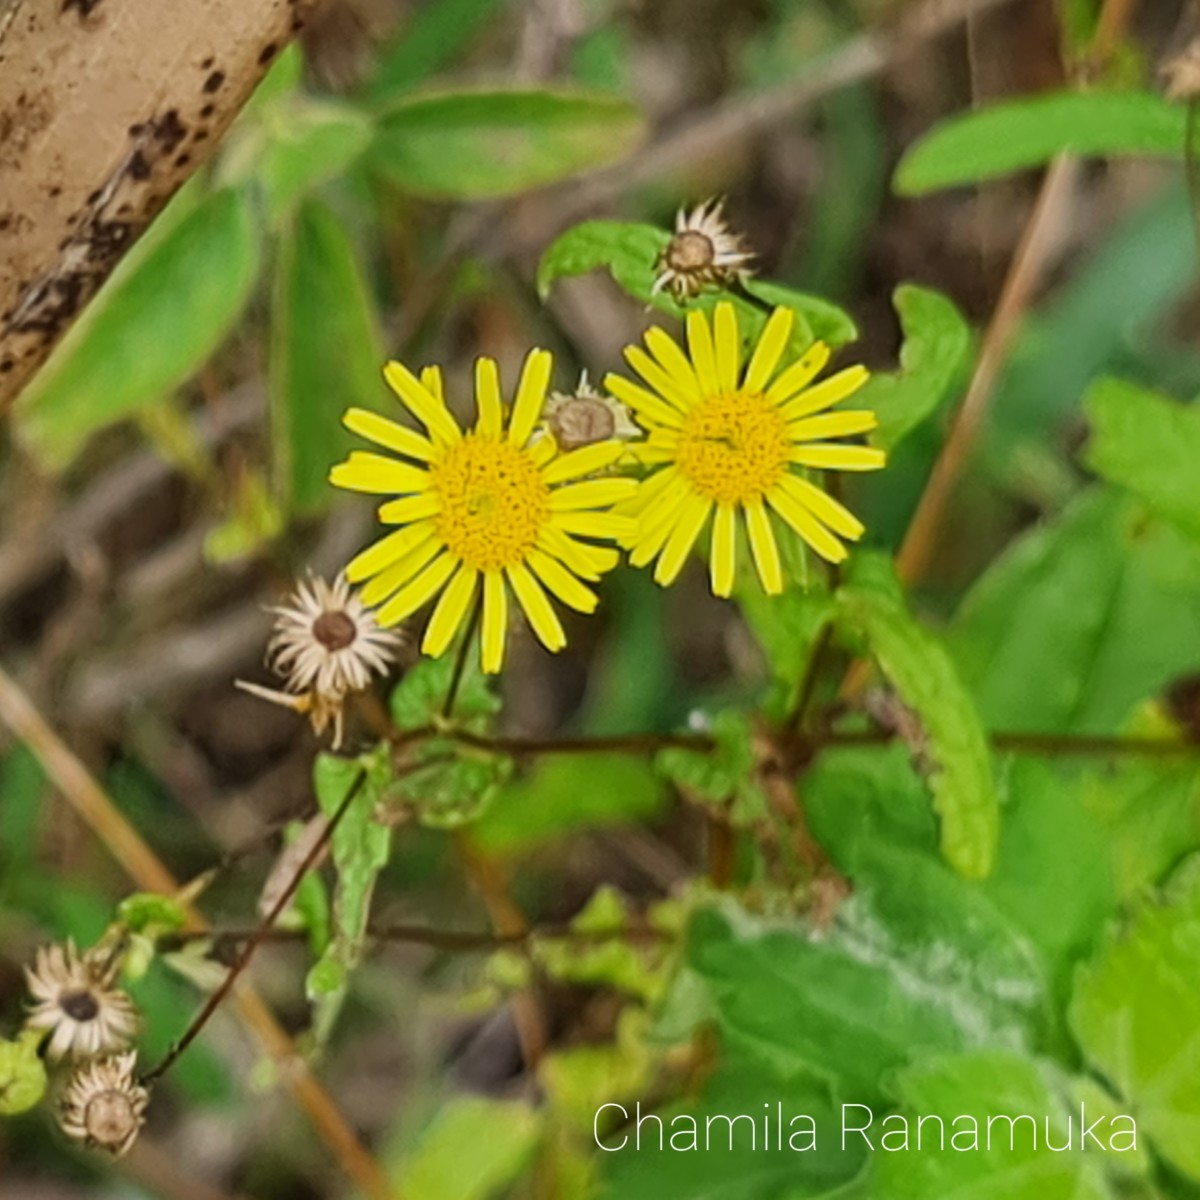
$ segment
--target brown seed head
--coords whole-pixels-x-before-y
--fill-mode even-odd
[[[676,272],[691,272],[702,271],[713,266],[716,251],[713,241],[705,234],[695,230],[688,229],[676,234],[666,248],[663,261],[667,267]]]
[[[548,423],[555,440],[565,452],[612,438],[616,431],[616,419],[610,408],[597,399],[584,396],[574,396],[558,407],[550,418]]]
[[[325,611],[313,622],[312,632],[316,640],[329,650],[335,652],[349,647],[355,640],[357,632],[355,623],[344,611]]]

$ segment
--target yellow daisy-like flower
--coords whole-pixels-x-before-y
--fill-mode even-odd
[[[564,631],[547,592],[576,611],[593,612],[598,598],[588,585],[617,564],[617,550],[592,543],[629,537],[634,522],[607,511],[614,503],[631,498],[637,486],[632,479],[594,476],[615,464],[627,450],[620,442],[601,442],[562,454],[551,437],[534,438],[552,372],[552,355],[536,349],[526,357],[513,407],[506,420],[496,362],[480,357],[474,367],[478,423],[464,433],[445,404],[440,371],[427,367],[419,378],[397,361],[384,368],[387,381],[427,432],[423,434],[367,410],[352,408],[343,417],[346,427],[400,457],[355,451],[329,475],[335,487],[397,497],[379,508],[380,521],[400,527],[360,553],[345,569],[350,583],[366,581],[359,594],[383,628],[397,624],[441,593],[420,646],[432,658],[443,655],[482,589],[482,670],[497,673],[502,666],[508,619],[508,594],[511,590],[540,641],[554,653],[566,644]]]
[[[617,510],[639,518],[639,531],[629,543],[633,566],[644,566],[657,557],[654,579],[664,586],[672,583],[712,514],[710,569],[712,590],[717,596],[729,597],[734,583],[737,513],[744,514],[752,553],[764,590],[778,594],[784,585],[780,557],[768,509],[772,510],[823,558],[834,563],[847,557],[843,540],[858,540],[865,527],[847,508],[795,471],[794,467],[857,471],[876,470],[885,464],[883,450],[833,440],[875,429],[878,419],[871,411],[827,411],[859,389],[869,377],[865,367],[851,367],[813,384],[831,355],[828,346],[816,342],[801,358],[778,371],[795,320],[790,309],[775,309],[743,371],[739,330],[733,305],[718,303],[711,322],[696,310],[687,315],[687,354],[662,328],[651,328],[645,335],[646,349],[631,345],[624,353],[645,386],[611,373],[604,386],[631,407],[650,435],[638,456],[656,470],[641,483],[634,499]]]

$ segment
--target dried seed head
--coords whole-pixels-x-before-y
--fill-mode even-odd
[[[27,1017],[25,1028],[49,1033],[46,1056],[53,1061],[65,1058],[88,1058],[124,1050],[136,1034],[139,1023],[137,1010],[129,996],[114,985],[116,962],[89,955],[78,955],[73,942],[39,949],[34,965],[25,972],[29,988],[36,1002]]]
[[[133,1072],[137,1055],[129,1054],[96,1060],[80,1066],[72,1076],[63,1094],[59,1116],[60,1127],[67,1136],[117,1157],[124,1154],[134,1142],[143,1123],[149,1097],[146,1089],[135,1082]]]
[[[666,289],[681,303],[698,294],[707,286],[731,286],[749,274],[755,257],[742,236],[731,231],[724,217],[722,200],[714,199],[698,206],[689,213],[682,208],[677,216],[674,236],[661,253],[656,264],[659,273],[653,288],[654,293]]]
[[[585,370],[574,393],[552,393],[547,400],[543,415],[543,426],[553,437],[561,450],[569,451],[607,440],[626,440],[640,437],[642,433],[633,421],[627,408],[612,396],[599,391],[592,386]]]

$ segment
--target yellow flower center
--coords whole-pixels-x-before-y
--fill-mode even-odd
[[[763,394],[755,392],[733,392],[704,398],[685,418],[679,434],[676,467],[701,493],[721,503],[736,504],[756,500],[772,488],[787,469],[790,447],[786,424],[778,410]]]
[[[548,514],[549,490],[529,453],[505,442],[471,432],[449,450],[444,459],[431,468],[433,487],[441,502],[437,531],[449,550],[468,565],[484,571],[493,571],[522,562],[534,545]]]

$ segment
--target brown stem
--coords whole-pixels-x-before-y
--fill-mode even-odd
[[[481,618],[483,602],[482,592],[474,602],[463,637],[457,651],[447,695],[443,704],[441,716],[446,721],[451,717],[463,676],[468,654]]]

